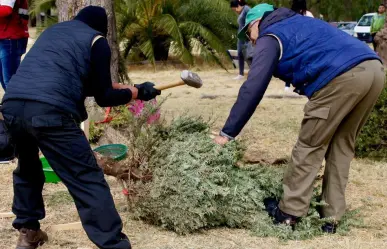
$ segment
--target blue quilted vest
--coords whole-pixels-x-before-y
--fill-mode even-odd
[[[41,34],[39,38],[23,60],[16,74],[12,77],[2,102],[13,99],[37,101],[49,104],[57,107],[64,112],[70,114],[79,121],[83,121],[87,118],[87,114],[84,103],[86,96],[84,90],[84,86],[89,77],[90,62],[92,42],[95,37],[102,34],[80,21],[75,20],[57,24],[49,28]]]
[[[339,75],[349,70],[360,63],[366,60],[380,60],[376,53],[369,48],[366,44],[354,38],[342,31],[321,20],[296,14],[290,10],[285,8],[280,8],[272,13],[263,20],[260,26],[260,37],[267,35],[273,35],[280,40],[282,48],[282,56],[276,69],[274,76],[286,82],[291,82],[299,94],[305,95],[309,98],[317,91],[322,88]]]

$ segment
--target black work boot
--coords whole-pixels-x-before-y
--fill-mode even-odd
[[[278,225],[279,224],[285,224],[291,226],[292,226],[293,229],[299,218],[295,216],[288,214],[285,213],[279,209],[278,204],[279,202],[274,198],[265,198],[264,202],[266,209],[267,213],[268,212],[270,217],[274,218],[274,224]]]
[[[268,198],[264,199],[265,210],[267,211],[270,217],[274,217],[275,215],[276,210],[278,207],[279,202],[278,201],[276,198]]]
[[[321,228],[324,233],[335,234],[336,232],[337,227],[337,223],[330,222],[326,222]],[[319,213],[321,219],[325,218],[324,217],[323,212],[323,207],[321,206],[317,206],[316,208],[318,213]],[[321,200],[322,199],[317,200],[320,202]]]
[[[16,249],[35,249],[39,246],[43,245],[44,243],[48,241],[48,237],[46,233],[41,230],[36,231],[24,228],[19,229],[19,236],[18,241],[16,247]]]
[[[291,226],[294,230],[294,227],[296,224],[299,218],[295,216],[282,212],[278,207],[274,216],[274,224],[283,224]]]
[[[325,223],[322,227],[322,231],[325,233],[335,234],[336,233],[337,225],[338,224],[332,223]]]

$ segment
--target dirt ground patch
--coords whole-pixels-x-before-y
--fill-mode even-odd
[[[214,229],[187,236],[179,236],[171,232],[133,220],[126,219],[128,212],[120,186],[114,179],[107,177],[118,209],[124,221],[124,230],[131,240],[134,248],[143,249],[241,249],[268,248],[342,248],[351,249],[370,248],[377,249],[387,248],[386,208],[387,198],[387,163],[374,162],[366,160],[355,160],[352,165],[349,184],[347,190],[347,204],[350,209],[361,208],[361,213],[365,218],[365,227],[353,230],[348,236],[331,235],[305,241],[294,241],[282,242],[275,238],[261,238],[252,236],[248,230]],[[285,158],[289,156],[296,139],[303,112],[303,107],[307,100],[303,98],[269,98],[265,97],[261,104],[241,135],[241,139],[245,139],[248,145],[248,155],[255,160],[264,159],[270,161],[280,158]],[[198,114],[208,118],[216,118],[214,131],[221,129],[237,96],[239,88],[243,82],[232,80],[237,72],[228,73],[222,70],[209,70],[198,72],[204,80],[204,88],[196,89],[181,87],[165,91],[162,96],[171,95],[163,106],[162,115],[169,117],[177,116],[183,113]],[[64,223],[78,221],[78,216],[74,205],[65,188],[61,183],[57,185],[46,185],[43,192],[47,209],[46,219],[42,223],[43,230],[53,224]],[[95,248],[83,231],[75,231],[50,234],[52,240],[42,249],[58,249]],[[12,186],[12,171],[16,165],[0,165],[0,212],[10,211],[13,193]],[[179,70],[167,70],[156,72],[143,70],[131,72],[130,76],[134,83],[140,83],[144,81],[152,81],[158,83],[166,83],[179,80]],[[12,219],[0,219],[0,249],[12,249],[18,236],[11,226]],[[283,94],[284,83],[274,79],[270,85],[267,95],[277,96]],[[203,98],[203,96],[218,96],[215,98]]]

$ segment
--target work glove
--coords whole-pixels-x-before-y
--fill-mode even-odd
[[[138,90],[138,94],[137,99],[145,101],[148,101],[153,99],[157,96],[161,94],[161,91],[154,88],[155,84],[154,84],[150,82],[145,82],[145,83],[134,85]]]

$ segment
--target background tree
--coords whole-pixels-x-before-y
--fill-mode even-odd
[[[321,13],[324,17],[324,20],[329,21],[357,21],[363,14],[376,11],[382,0],[307,0],[307,6],[313,13],[317,18]],[[259,3],[266,2],[274,5],[278,7],[290,7],[292,2],[291,0],[248,0],[248,5],[253,6]]]
[[[50,26],[50,25],[58,22],[57,17],[49,15],[45,16],[44,20],[41,19],[41,13],[50,13],[51,11],[56,9],[55,0],[29,0],[30,24],[34,24],[38,28]]]
[[[107,39],[111,48],[112,52],[111,66],[112,80],[114,82],[118,82],[123,80],[124,78],[120,76],[119,72],[121,71],[121,75],[127,75],[122,73],[122,67],[120,71],[120,57],[119,48],[117,40],[116,26],[116,22],[114,8],[114,0],[56,0],[56,6],[58,10],[58,18],[59,22],[67,21],[73,19],[80,10],[88,5],[92,5],[104,7],[106,9],[108,16],[108,32]]]
[[[222,58],[226,56],[226,50],[235,46],[237,28],[236,21],[237,17],[231,10],[228,2],[221,0],[198,0],[194,1],[186,0],[116,0],[116,8],[119,38],[123,45],[125,58],[149,60],[153,65],[156,61],[167,60],[170,52],[181,61],[186,64],[192,65],[194,62],[194,55],[200,55],[199,57],[207,62],[215,62],[224,67]]]
[[[114,30],[115,14],[117,18],[118,33],[109,33],[108,37],[113,49],[112,72],[116,71],[117,60],[119,51],[115,41],[118,37],[118,42],[124,50],[123,56],[132,60],[148,60],[152,63],[161,60],[167,60],[170,52],[185,64],[193,65],[195,56],[207,62],[215,62],[223,66],[223,59],[226,55],[226,49],[235,48],[236,44],[237,16],[230,10],[228,1],[220,0],[199,0],[195,1],[187,0],[115,0],[111,1],[105,0],[78,1],[72,0],[32,0],[32,11],[37,13],[43,9],[57,7],[59,14],[59,21],[69,20],[83,7],[90,4],[104,6],[109,14],[109,20],[110,30]],[[124,63],[119,63],[121,73],[125,71]],[[115,7],[114,14],[111,8]],[[113,76],[113,81],[117,78]]]
[[[57,6],[59,13],[59,21],[69,20],[83,7],[90,4],[102,6],[107,9],[109,16],[109,31],[108,39],[113,51],[112,66],[113,80],[118,81],[119,75],[126,75],[126,68],[123,60],[136,61],[149,60],[154,66],[156,61],[163,61],[168,60],[170,55],[188,65],[193,65],[198,59],[207,62],[214,62],[225,68],[226,49],[236,49],[237,17],[231,10],[229,6],[229,0],[77,0],[30,0],[36,15],[40,12]],[[307,0],[309,10],[318,18],[321,14],[326,21],[357,21],[363,14],[376,11],[381,0]],[[292,1],[286,0],[248,0],[248,5],[253,6],[262,2],[267,2],[279,7],[290,7]],[[122,51],[122,57],[120,57],[119,46]],[[117,25],[115,25],[115,17],[117,17]]]

